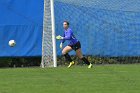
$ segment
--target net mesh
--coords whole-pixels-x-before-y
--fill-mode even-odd
[[[90,55],[95,57],[104,58],[102,59],[108,58],[112,60],[117,60],[116,62],[124,61],[129,59],[135,60],[139,62],[140,50],[140,6],[139,8],[140,1],[138,0],[109,0],[55,0],[55,10],[56,30],[56,34],[63,34],[63,31],[62,24],[64,20],[68,20],[70,22],[70,26],[74,32],[75,36],[77,37],[79,41],[81,41],[83,53],[85,55]],[[61,42],[57,42],[57,51],[58,49],[59,50],[59,43]],[[59,56],[61,53],[58,51],[59,52],[57,52]],[[74,55],[74,52],[70,53]]]
[[[51,14],[51,9],[50,0],[44,0],[44,14],[43,27],[43,31],[42,46],[42,59],[41,66],[44,67],[53,67],[54,63],[53,65],[53,51],[52,36],[52,29]]]

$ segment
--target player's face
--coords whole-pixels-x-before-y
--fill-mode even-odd
[[[68,25],[65,21],[63,24],[64,29],[67,29],[68,27]]]

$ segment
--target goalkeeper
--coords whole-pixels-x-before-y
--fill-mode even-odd
[[[62,53],[65,57],[70,63],[68,67],[69,69],[73,64],[74,66],[74,61],[73,61],[68,53],[69,52],[72,50],[75,50],[76,51],[76,55],[88,65],[88,68],[91,68],[92,66],[92,65],[85,57],[84,58],[82,54],[80,41],[77,40],[74,35],[73,32],[69,27],[69,22],[68,21],[64,21],[63,23],[64,31],[64,36],[63,37],[59,35],[60,36],[56,36],[56,39],[61,40],[60,47],[62,50],[63,42],[64,44],[65,40],[68,40],[70,42],[62,51]]]

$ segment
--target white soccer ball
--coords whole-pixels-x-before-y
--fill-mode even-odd
[[[9,46],[12,47],[14,47],[16,44],[15,40],[10,40],[9,42]]]

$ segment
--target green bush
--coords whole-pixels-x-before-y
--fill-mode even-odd
[[[86,57],[91,63],[96,64],[129,64],[136,63],[140,63],[140,57],[97,57],[89,55],[90,56],[86,56]],[[58,61],[58,65],[65,65],[69,63],[66,59],[65,61],[65,58],[63,56],[59,56],[57,59]],[[77,65],[83,65],[84,63],[75,56],[71,56],[73,60],[74,60]]]
[[[41,61],[41,57],[32,57],[28,58],[0,58],[0,67],[24,67],[35,66],[39,66]]]
[[[26,58],[0,58],[0,67],[25,67],[36,66],[40,66],[41,61],[41,57],[30,57]],[[140,57],[97,57],[89,55],[90,56],[86,56],[86,57],[91,63],[96,64],[129,64],[136,63],[140,63]],[[70,63],[62,56],[58,56],[57,59],[57,64],[60,65],[67,65]],[[80,59],[75,56],[71,56],[73,60],[74,60],[76,65],[83,65],[84,63],[84,62],[80,60]]]

